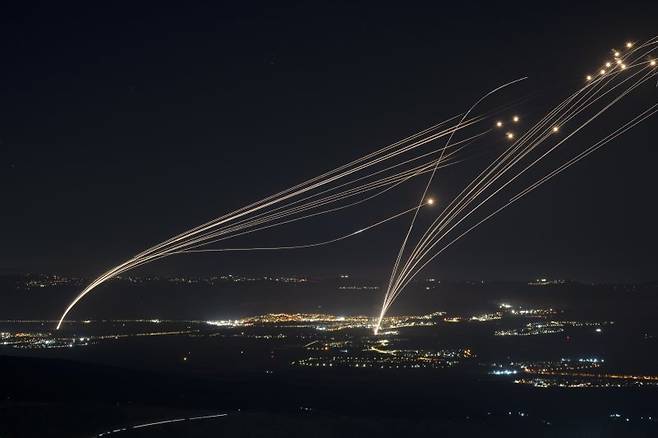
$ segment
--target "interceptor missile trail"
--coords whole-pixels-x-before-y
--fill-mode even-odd
[[[175,255],[237,251],[275,251],[320,247],[351,238],[411,213],[412,219],[394,263],[375,329],[377,334],[388,310],[410,282],[433,260],[456,242],[509,206],[657,112],[658,106],[652,106],[585,149],[580,148],[565,160],[550,163],[554,151],[579,147],[564,148],[575,136],[614,108],[621,100],[658,75],[654,53],[658,46],[658,39],[654,37],[644,43],[635,43],[621,51],[613,50],[614,60],[604,61],[584,77],[584,85],[568,96],[523,132],[519,129],[530,118],[516,114],[500,116],[506,109],[471,115],[486,97],[526,78],[501,85],[483,96],[469,110],[325,173],[190,229],[141,252],[103,273],[86,286],[66,308],[57,325],[58,329],[78,302],[97,287],[113,277],[152,262]],[[358,206],[379,198],[424,175],[429,176],[417,204],[412,208],[400,211],[398,206],[374,223],[332,239],[309,243],[246,247],[216,247],[220,242],[325,215],[343,214]],[[439,169],[465,162],[464,153],[493,135],[507,143],[506,148],[453,198],[440,201],[441,209],[412,246],[411,237],[420,208],[435,204],[427,195]],[[549,166],[538,178],[531,175],[541,166]],[[452,141],[459,132],[462,140]],[[530,184],[522,180],[531,177]]]
[[[440,160],[435,157],[440,152],[431,143],[456,131],[483,126],[489,116],[485,114],[471,117],[456,126],[449,123],[462,116],[458,115],[326,173],[206,223],[173,237],[138,254],[100,275],[84,288],[68,306],[59,321],[57,328],[61,328],[62,323],[69,312],[84,296],[109,279],[143,265],[175,254],[179,254],[226,239],[297,221],[324,214],[329,214],[349,208],[374,198],[416,177],[432,170],[439,162],[439,167],[459,163],[455,155],[491,130],[481,128],[463,141],[452,146],[455,150],[444,154]]]
[[[397,271],[399,264],[416,221],[420,209],[427,195],[429,188],[432,183],[444,154],[445,151],[449,146],[456,131],[453,131],[448,138],[444,146],[441,150],[441,154],[434,167],[423,192],[420,198],[419,204],[413,216],[410,224],[399,251],[394,265],[392,271],[387,289],[387,296],[389,292]],[[490,91],[478,99],[464,114],[458,123],[459,126],[468,116],[483,100],[502,89],[526,79],[528,77],[524,77],[502,85]],[[379,319],[383,318],[382,314]]]
[[[474,229],[555,176],[655,113],[653,106],[623,126],[547,174],[532,184],[511,197],[509,201],[466,230],[441,248],[436,246],[462,223],[487,204],[493,198],[538,164],[546,159],[550,154],[640,86],[657,75],[655,65],[649,55],[656,50],[656,37],[623,54],[617,53],[618,59],[617,66],[612,65],[597,78],[587,77],[587,84],[557,106],[518,139],[486,169],[467,185],[465,189],[448,204],[426,231],[399,270],[395,266],[374,331],[378,332],[386,312],[402,291],[419,272],[446,249]],[[567,135],[559,136],[562,127],[573,124]],[[534,159],[532,153],[539,153]],[[502,127],[500,120],[496,126]],[[524,159],[530,163],[523,165]],[[636,70],[631,74],[627,73],[631,70]],[[549,148],[542,152],[542,147]],[[468,209],[475,202],[475,207]]]
[[[347,234],[332,239],[319,242],[293,245],[268,247],[234,248],[220,248],[198,249],[192,249],[181,251],[175,254],[192,253],[217,252],[248,251],[279,250],[298,249],[305,249],[327,245],[341,241],[357,235],[410,213],[416,210],[416,206],[403,211]],[[434,204],[434,200],[429,197],[423,205],[424,206],[430,206]]]

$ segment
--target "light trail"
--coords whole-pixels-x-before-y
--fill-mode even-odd
[[[219,235],[224,235],[253,226],[280,219],[283,217],[320,207],[390,184],[401,183],[418,174],[421,169],[416,168],[381,178],[327,197],[314,200],[301,205],[295,205],[294,198],[307,193],[313,198],[319,195],[312,190],[327,186],[334,190],[329,185],[380,163],[394,159],[398,156],[430,143],[455,131],[465,129],[469,126],[478,124],[486,120],[486,116],[477,116],[459,125],[446,127],[450,121],[460,116],[456,116],[368,155],[303,183],[254,203],[180,234],[138,254],[102,274],[85,287],[66,308],[56,328],[61,328],[61,322],[76,304],[86,295],[98,286],[116,275],[187,249],[194,245],[206,243]],[[283,205],[283,212],[271,214],[273,210],[268,211],[264,209],[288,200],[293,200],[292,205]],[[261,211],[270,215],[250,217],[249,215]],[[347,181],[347,185],[363,179],[359,177],[355,180]],[[226,224],[234,224],[230,226],[219,227]],[[406,164],[415,160],[407,160]],[[243,222],[235,222],[241,218]]]
[[[263,247],[239,248],[227,248],[193,249],[181,251],[180,253],[192,253],[215,252],[246,251],[271,250],[305,249],[322,246],[334,243],[347,239],[384,224],[416,210],[416,206],[406,210],[405,210],[394,215],[342,236],[324,241],[304,244],[285,246]],[[428,199],[423,205],[425,206],[434,204],[432,199]]]
[[[411,272],[421,261],[422,257],[426,256],[435,245],[453,229],[501,190],[504,188],[526,171],[527,169],[535,164],[563,142],[563,141],[544,154],[544,155],[517,174],[501,187],[489,196],[472,210],[464,216],[454,225],[443,234],[417,259],[413,263],[410,269],[402,276],[397,285],[397,291],[385,304],[387,308],[414,276],[425,266],[429,263],[429,261],[425,262],[417,271]],[[432,256],[430,260],[434,259],[438,254],[438,253]],[[493,216],[493,214],[484,219],[486,220]],[[497,214],[502,208],[495,212]]]
[[[403,266],[398,272],[394,271],[397,276],[391,283],[384,298],[379,320],[374,331],[378,332],[386,312],[402,291],[419,272],[448,247],[485,221],[561,172],[655,113],[652,107],[601,141],[562,165],[511,198],[510,202],[499,208],[464,232],[446,246],[436,250],[436,245],[461,223],[474,213],[487,202],[577,133],[599,117],[631,92],[648,80],[656,76],[655,65],[651,65],[651,60],[637,61],[656,50],[656,38],[652,39],[624,56],[624,67],[615,68],[593,81],[589,79],[587,84],[552,110],[470,183],[457,197],[452,200],[421,238]],[[569,134],[527,165],[514,173],[482,201],[469,211],[464,214],[465,209],[482,195],[494,184],[538,147],[552,139],[560,131],[559,127],[563,126],[618,89],[622,91],[599,110],[571,130]],[[614,80],[632,68],[638,69],[638,71],[612,86]],[[640,49],[645,49],[635,60],[631,60],[632,55],[637,54]]]
[[[225,417],[229,414],[226,413],[220,413],[216,414],[212,414],[192,417],[182,417],[157,421],[145,423],[129,426],[113,429],[109,431],[99,433],[93,436],[96,438],[112,435],[119,433],[159,426],[185,422],[198,421],[202,420],[215,419]]]
[[[402,243],[392,270],[385,297],[386,300],[396,275],[399,264],[414,226],[421,207],[425,201],[429,188],[436,174],[445,151],[449,146],[456,131],[453,131],[448,138],[444,146],[441,150],[441,154],[435,164],[422,194],[417,208],[413,216],[410,224]],[[502,85],[490,91],[478,99],[464,114],[459,121],[458,125],[464,122],[465,118],[486,98],[507,87],[527,79],[527,76]],[[383,317],[384,307],[380,316],[380,321]]]
[[[614,139],[625,132],[658,112],[658,105],[655,105],[651,108],[635,118],[622,129],[621,128],[617,131],[584,151],[579,158],[575,158],[566,163],[534,183],[532,185],[516,195],[505,204],[469,228],[447,244],[438,251],[417,270],[420,271],[435,258],[459,240],[481,225],[489,220],[506,208],[537,188],[544,183],[567,168],[576,163],[585,157]],[[409,276],[401,287],[401,290],[408,285],[411,280]]]
[[[442,252],[483,223],[603,146],[656,113],[656,106],[651,107],[587,148],[556,164],[549,162],[555,150],[562,150],[568,141],[618,104],[621,100],[657,75],[656,62],[652,54],[658,47],[658,38],[654,37],[615,53],[614,62],[605,60],[598,74],[585,75],[585,84],[564,99],[523,132],[506,131],[510,145],[448,202],[441,202],[442,209],[420,236],[413,247],[407,251],[420,209],[429,205],[428,193],[439,169],[465,162],[463,153],[475,144],[486,140],[491,133],[502,134],[503,121],[492,119],[500,110],[471,114],[488,97],[527,78],[521,78],[502,85],[485,94],[466,111],[313,178],[252,203],[174,236],[139,253],[103,273],[87,285],[67,306],[57,325],[58,330],[67,315],[86,295],[111,278],[144,265],[173,255],[238,251],[265,251],[303,249],[325,246],[351,238],[413,212],[412,218],[394,262],[382,306],[374,329],[377,334],[388,310],[412,279]],[[326,215],[349,211],[384,195],[419,177],[428,174],[428,178],[417,205],[384,218],[357,230],[328,240],[290,245],[216,248],[211,246],[227,240]],[[514,187],[540,165],[551,166],[542,176],[520,189]],[[507,119],[514,126],[528,118],[515,114]],[[498,207],[492,202],[503,196],[504,191],[513,191]],[[452,142],[458,132],[465,139]]]

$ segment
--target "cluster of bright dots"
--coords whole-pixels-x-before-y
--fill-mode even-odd
[[[606,61],[603,66],[599,71],[600,76],[604,75],[612,68],[616,65],[622,70],[627,69],[627,65],[623,61],[621,57],[622,56],[620,51],[614,49],[612,50],[615,60],[614,64],[610,61]],[[630,42],[626,42],[625,47],[630,50],[634,45],[634,43],[629,41]],[[586,78],[587,81],[592,81],[595,77],[592,75],[587,75]],[[656,60],[650,60],[649,62],[650,66],[655,67],[656,65]]]
[[[513,140],[515,137],[515,133],[511,131],[507,131],[505,135],[508,140]],[[556,125],[551,128],[551,132],[555,133],[559,132],[560,128],[560,127]],[[520,121],[520,117],[516,115],[511,118],[512,122],[517,123]],[[496,127],[501,129],[504,125],[504,123],[500,120],[496,122]],[[428,201],[428,205],[429,203],[431,206],[431,202]]]
[[[507,139],[511,140],[515,138],[515,133],[511,131],[507,131],[505,135]],[[512,123],[518,123],[520,122],[520,118],[518,115],[514,115],[511,120]],[[504,126],[504,122],[500,120],[497,120],[495,124],[497,128],[501,128]]]

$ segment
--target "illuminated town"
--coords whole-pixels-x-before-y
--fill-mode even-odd
[[[564,311],[551,307],[544,308],[513,305],[504,302],[496,305],[495,312],[472,314],[449,314],[443,310],[420,315],[391,315],[384,319],[383,329],[376,336],[372,333],[376,318],[360,315],[347,316],[322,313],[273,313],[230,320],[166,320],[160,319],[67,321],[63,332],[51,330],[55,321],[27,320],[0,320],[0,326],[24,327],[19,331],[1,331],[0,348],[25,351],[49,349],[75,349],[147,337],[193,338],[215,343],[223,339],[243,338],[270,346],[274,359],[276,350],[286,350],[285,358],[266,365],[262,371],[271,374],[273,369],[320,368],[385,370],[429,370],[462,369],[467,372],[505,379],[508,383],[539,388],[620,388],[658,385],[658,375],[625,373],[610,367],[603,357],[583,354],[572,358],[548,358],[544,360],[484,361],[475,345],[463,345],[457,348],[432,347],[434,337],[444,330],[483,330],[487,339],[514,337],[538,337],[603,336],[616,325],[614,321],[564,320]],[[418,341],[411,343],[409,337],[411,332]],[[181,360],[192,361],[189,353]]]

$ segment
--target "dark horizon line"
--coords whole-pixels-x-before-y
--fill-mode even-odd
[[[314,275],[295,273],[227,273],[205,274],[153,274],[131,275],[120,275],[109,280],[120,280],[130,278],[139,279],[150,281],[170,280],[178,278],[184,279],[205,280],[212,278],[224,277],[247,278],[251,281],[269,281],[264,277],[305,279],[309,282],[333,280],[366,280],[375,281],[372,276],[354,274],[344,272],[335,274]],[[524,279],[475,279],[471,278],[449,279],[443,279],[437,276],[428,275],[420,279],[415,279],[410,283],[469,283],[482,284],[486,283],[493,284],[500,283],[523,284],[527,285],[545,279],[545,283],[537,286],[550,286],[572,284],[591,286],[642,286],[658,284],[658,279],[635,281],[592,281],[579,279],[542,276]],[[4,272],[0,268],[0,279],[12,277],[58,277],[85,282],[91,281],[95,277],[71,275],[51,272],[42,272],[10,271]],[[350,276],[341,278],[341,274]]]

